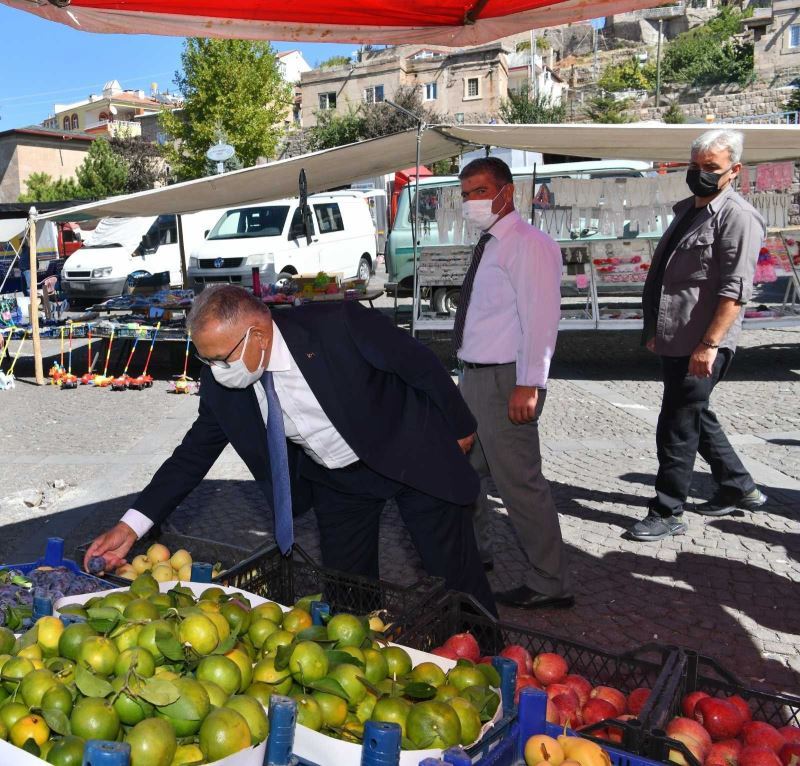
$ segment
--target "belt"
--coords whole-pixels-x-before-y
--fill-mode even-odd
[[[501,363],[482,363],[463,361],[461,361],[462,366],[466,369],[477,369],[495,367],[500,366],[504,366],[508,364],[513,364],[513,362]]]

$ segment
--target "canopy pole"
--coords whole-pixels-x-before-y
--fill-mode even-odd
[[[30,287],[29,292],[30,296],[29,313],[33,345],[36,385],[44,385],[43,363],[41,349],[41,343],[39,327],[39,318],[37,250],[36,222],[38,215],[35,207],[31,207],[29,211],[29,219],[28,223],[29,231],[28,235],[30,266]]]

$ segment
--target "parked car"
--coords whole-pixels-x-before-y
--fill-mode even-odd
[[[198,292],[210,284],[225,282],[252,288],[254,268],[258,268],[261,284],[272,283],[292,275],[316,274],[320,271],[368,280],[373,272],[376,261],[376,232],[366,194],[356,191],[343,191],[309,196],[305,225],[299,199],[286,199],[232,209],[223,213],[204,241],[191,253],[188,272],[189,287]]]

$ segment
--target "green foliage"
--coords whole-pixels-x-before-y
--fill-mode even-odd
[[[606,67],[598,81],[598,85],[605,90],[613,92],[627,90],[644,90],[649,91],[655,89],[656,77],[656,66],[650,63],[642,65],[636,57],[631,58],[618,64]]]
[[[83,162],[76,171],[78,184],[83,192],[81,196],[92,199],[100,199],[125,193],[128,177],[128,170],[124,161],[112,151],[108,141],[102,138],[97,138],[91,145]]]
[[[24,203],[46,202],[79,199],[85,197],[75,180],[61,178],[54,180],[49,174],[41,172],[34,172],[28,176],[26,180],[27,192],[19,195],[18,201]]]
[[[566,107],[563,103],[555,104],[551,98],[542,94],[531,97],[527,87],[517,94],[509,91],[508,98],[501,101],[499,112],[500,117],[505,124],[532,124],[561,123],[566,120]]]
[[[182,114],[163,111],[160,116],[161,128],[177,141],[164,146],[164,154],[178,178],[182,180],[200,177],[208,172],[206,152],[213,143],[220,130],[224,131],[243,166],[253,166],[260,158],[273,156],[283,132],[282,123],[292,102],[291,87],[282,80],[275,53],[268,42],[246,40],[190,38],[186,41],[182,55],[182,70],[176,73],[175,80],[185,99]]]
[[[722,5],[717,15],[706,24],[690,30],[680,35],[667,45],[662,65],[663,81],[704,85],[728,82],[733,82],[743,85],[751,81],[753,76],[753,45],[736,36],[742,32],[744,14],[738,9],[729,5]]]
[[[329,58],[317,64],[317,68],[322,69],[329,69],[351,65],[351,59],[349,56],[341,55],[337,55]]]
[[[786,103],[786,111],[800,111],[800,87],[795,86],[791,93],[791,94]]]
[[[584,114],[592,123],[611,124],[619,124],[628,123],[634,121],[626,112],[630,104],[630,100],[616,100],[612,95],[600,92],[584,104]]]
[[[165,170],[160,148],[156,145],[139,136],[117,135],[109,139],[109,145],[113,153],[122,160],[127,169],[127,178],[124,191],[130,193],[151,189],[165,181]]]
[[[316,112],[316,125],[308,129],[308,147],[310,151],[314,151],[331,148],[356,142],[362,139],[363,131],[363,117],[360,109],[349,108],[345,114],[339,114],[332,110],[325,110]]]
[[[686,122],[685,116],[678,104],[673,102],[665,111],[662,116],[663,122],[667,124],[682,124]]]

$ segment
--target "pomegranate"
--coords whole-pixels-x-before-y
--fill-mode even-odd
[[[443,647],[452,652],[458,658],[462,658],[467,659],[473,662],[477,662],[481,655],[477,641],[471,633],[467,633],[456,634],[447,639]]]
[[[704,762],[703,766],[737,766],[739,755],[742,749],[741,743],[738,740],[732,739],[717,742],[713,744]]]
[[[727,702],[735,705],[740,712],[743,724],[753,719],[752,718],[752,712],[747,702],[739,695],[732,695],[727,698]]]
[[[719,741],[736,738],[743,727],[742,715],[737,706],[723,699],[708,697],[699,700],[695,706],[694,717],[709,733],[713,741]]]
[[[781,762],[773,749],[763,746],[754,746],[750,745],[743,748],[739,756],[738,766],[781,766]]]
[[[568,673],[568,667],[564,658],[557,654],[553,653],[540,653],[533,661],[533,674],[542,684],[546,686],[553,683],[561,683],[566,677]]]
[[[565,678],[563,683],[573,689],[577,695],[581,706],[585,705],[590,697],[592,686],[590,682],[581,675],[571,674]]]
[[[711,696],[706,693],[701,691],[694,691],[684,697],[681,704],[681,709],[685,717],[689,718],[693,718],[695,705],[699,700]]]
[[[532,658],[530,652],[522,646],[513,644],[504,648],[499,656],[516,661],[518,668],[518,675],[532,675]]]
[[[604,699],[598,698],[593,698],[588,700],[581,710],[581,714],[585,725],[590,725],[608,719],[614,719],[618,715],[617,710],[611,703]]]
[[[742,726],[741,738],[745,747],[751,746],[758,747],[766,747],[777,753],[782,748],[785,743],[785,739],[775,727],[767,723],[759,721],[750,721]]]
[[[615,688],[606,686],[598,686],[593,689],[590,695],[591,699],[601,699],[610,703],[616,709],[616,715],[621,715],[625,713],[627,708],[627,701],[625,695]]]
[[[650,689],[643,687],[635,689],[628,695],[626,708],[633,717],[638,716],[648,699],[650,694]]]

